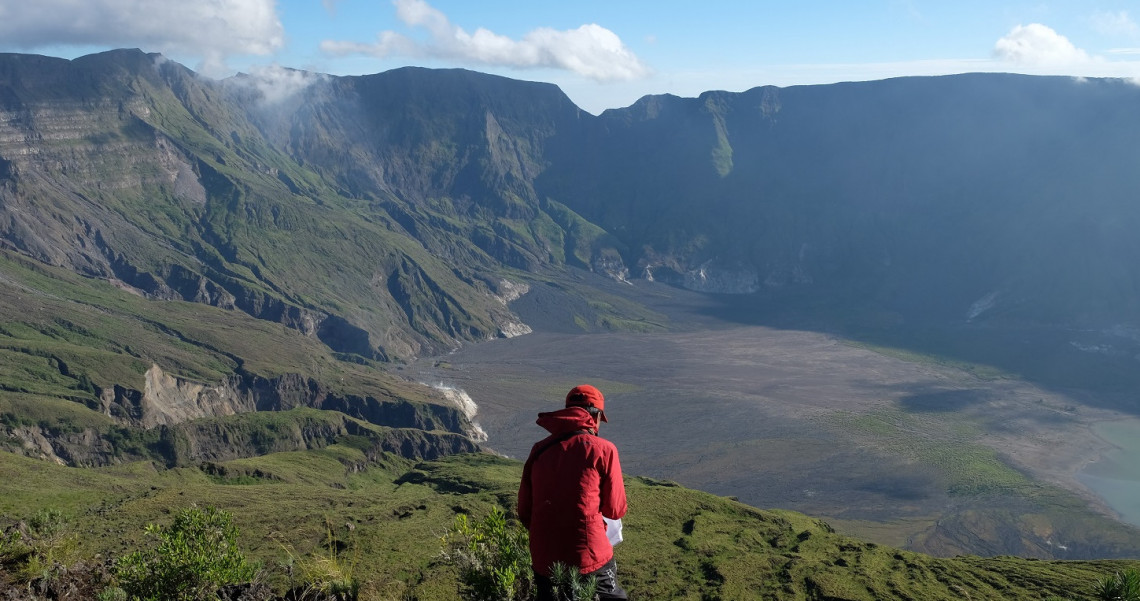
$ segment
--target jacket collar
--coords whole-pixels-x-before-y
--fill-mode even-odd
[[[586,409],[579,407],[568,407],[559,411],[539,413],[536,423],[552,434],[557,435],[580,430],[589,430],[593,433],[595,425],[593,418]]]

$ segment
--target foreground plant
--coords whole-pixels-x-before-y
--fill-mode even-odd
[[[12,556],[16,555],[18,549],[22,549],[21,541],[22,537],[18,531],[13,530],[8,532],[0,532],[0,563],[5,562]]]
[[[121,588],[131,599],[152,600],[198,601],[216,597],[217,590],[224,585],[250,582],[257,571],[257,566],[247,562],[237,544],[238,532],[229,513],[211,507],[204,510],[192,507],[181,510],[168,528],[153,524],[146,526],[146,534],[159,540],[157,547],[146,550],[138,550],[120,559],[113,570]]]
[[[315,599],[343,601],[351,601],[358,598],[360,591],[360,582],[355,573],[360,560],[360,551],[354,537],[347,550],[341,550],[342,544],[337,540],[331,520],[326,518],[327,541],[327,550],[319,550],[307,556],[298,558],[289,545],[282,545],[288,556],[286,568],[291,580],[299,578],[302,585],[293,588],[302,600]]]
[[[11,564],[18,579],[27,582],[35,580],[52,580],[59,569],[66,567],[77,559],[78,535],[74,532],[70,521],[60,511],[53,509],[42,509],[20,526],[24,531],[16,528],[4,533],[0,534],[0,563]]]
[[[458,568],[460,575],[460,595],[470,601],[524,601],[531,598],[533,588],[527,531],[516,523],[509,523],[502,509],[496,507],[486,518],[473,523],[466,514],[457,515],[454,523],[442,540],[444,547],[442,557],[445,562]]]
[[[554,589],[554,598],[560,601],[592,601],[597,591],[597,578],[592,576],[588,577],[583,576],[576,566],[570,566],[560,563],[554,563],[551,567],[551,582]]]
[[[1140,601],[1140,571],[1133,569],[1126,569],[1100,580],[1094,588],[1094,593],[1101,601]]]

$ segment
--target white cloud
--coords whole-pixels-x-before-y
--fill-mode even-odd
[[[137,46],[166,53],[186,54],[201,57],[207,68],[222,64],[229,55],[268,55],[284,46],[284,29],[278,17],[275,0],[54,0],[17,1],[1,0],[0,5],[0,38],[8,46],[26,49],[65,46]]]
[[[1140,35],[1140,26],[1130,16],[1127,10],[1122,10],[1118,12],[1099,12],[1093,15],[1091,20],[1094,28],[1101,34],[1109,36],[1117,36],[1132,37]]]
[[[245,77],[236,77],[225,80],[228,85],[236,85],[249,87],[260,93],[262,105],[276,105],[291,98],[311,85],[328,80],[329,76],[322,74],[282,67],[278,65],[253,68]]]
[[[488,66],[523,68],[545,67],[570,71],[598,81],[615,81],[630,80],[649,76],[650,70],[612,31],[595,24],[588,24],[572,30],[536,29],[517,40],[480,28],[471,33],[451,23],[446,15],[423,0],[394,0],[398,18],[409,27],[424,29],[429,35],[429,41],[420,42],[393,31],[382,31],[373,44],[329,40],[321,43],[322,51],[333,55],[363,54],[381,57],[400,56],[457,60]]]
[[[1042,24],[1035,23],[1027,25],[1017,25],[1007,35],[996,42],[994,49],[995,56],[1001,60],[1022,64],[1041,66],[1058,66],[1092,62],[1093,60],[1085,51],[1076,47],[1064,36]]]

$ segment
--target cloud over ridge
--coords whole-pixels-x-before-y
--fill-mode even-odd
[[[275,64],[266,66],[255,67],[248,73],[224,80],[225,85],[242,87],[254,91],[258,94],[260,104],[264,107],[276,106],[292,98],[314,84],[326,82],[330,79],[328,75],[283,67]]]
[[[516,40],[480,27],[471,33],[453,24],[447,16],[423,0],[394,0],[398,18],[409,27],[425,29],[430,37],[422,43],[395,31],[381,31],[374,43],[365,43],[327,40],[321,43],[322,51],[335,55],[362,54],[380,57],[399,56],[459,60],[483,65],[522,68],[544,67],[570,71],[597,81],[616,81],[636,79],[650,75],[650,70],[621,40],[615,33],[597,24],[587,24],[571,30],[536,29]]]
[[[36,0],[20,3],[17,8],[7,3],[0,5],[0,38],[10,45],[31,49],[55,45],[105,45],[113,47],[138,46],[174,53],[183,52],[205,57],[206,66],[220,65],[228,55],[270,55],[284,46],[285,34],[273,0]]]
[[[1092,62],[1094,59],[1088,53],[1072,44],[1068,38],[1049,27],[1038,23],[1015,26],[1010,32],[995,43],[994,54],[998,59],[1022,64],[1040,66],[1061,66]]]

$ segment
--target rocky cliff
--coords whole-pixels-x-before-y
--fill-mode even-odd
[[[106,427],[33,423],[7,413],[0,437],[25,454],[72,466],[96,466],[154,457],[171,466],[194,465],[204,461],[221,461],[276,452],[320,448],[349,437],[363,437],[374,452],[393,452],[414,460],[479,450],[476,440],[486,437],[471,422],[470,408],[456,402],[433,403],[338,394],[330,391],[316,381],[294,374],[269,379],[248,374],[235,375],[220,383],[206,385],[175,377],[154,364],[146,373],[144,390],[133,390],[120,386],[94,391],[98,401],[88,401],[89,405],[112,419],[116,426]],[[256,416],[257,411],[276,414]]]
[[[257,416],[199,419],[140,433],[127,428],[107,429],[86,428],[76,431],[65,431],[49,426],[29,425],[9,426],[0,424],[0,439],[8,449],[29,456],[73,467],[97,467],[142,460],[151,460],[167,467],[199,466],[274,453],[320,449],[335,444],[350,443],[363,448],[370,460],[379,460],[384,452],[409,459],[434,459],[452,454],[477,452],[482,449],[466,435],[443,431],[427,431],[417,428],[375,427],[347,417],[330,413],[295,411],[269,417]],[[357,470],[364,466],[346,463],[346,469]]]
[[[761,87],[741,93],[708,92],[697,98],[647,97],[629,108],[606,111],[588,133],[589,152],[581,136],[556,138],[558,158],[539,178],[535,188],[621,238],[624,260],[640,275],[699,290],[729,293],[797,294],[840,307],[872,306],[916,322],[1018,324],[1107,328],[1140,320],[1140,276],[1134,267],[1140,248],[1131,232],[1140,222],[1140,206],[1129,191],[1139,183],[1131,141],[1140,131],[1140,121],[1130,109],[1140,98],[1140,88],[1125,80],[974,74],[789,88]],[[983,298],[991,299],[983,312],[975,309]]]
[[[281,323],[322,341],[336,351],[387,360],[446,350],[466,341],[482,340],[519,331],[519,321],[497,300],[501,278],[488,272],[499,261],[532,268],[547,259],[506,240],[516,234],[508,228],[471,235],[476,244],[452,241],[450,230],[420,238],[422,216],[410,208],[427,192],[412,185],[418,163],[385,170],[384,161],[406,161],[402,149],[364,152],[353,162],[316,163],[347,128],[370,141],[372,133],[358,129],[366,99],[352,86],[329,90],[330,83],[313,90],[312,110],[323,110],[320,99],[348,107],[332,125],[291,116],[310,127],[288,129],[301,138],[271,141],[274,126],[287,118],[276,113],[271,122],[256,100],[248,109],[245,86],[212,82],[158,56],[124,50],[70,61],[11,55],[0,60],[0,239],[4,245],[50,264],[113,280],[156,299],[201,302]],[[374,163],[393,183],[370,179],[356,168]]]
[[[71,61],[7,54],[0,65],[0,241],[41,260],[119,281],[154,298],[200,301],[286,324],[343,352],[390,360],[443,351],[460,344],[526,331],[501,302],[503,276],[579,267],[620,279],[640,276],[717,294],[804,293],[848,305],[868,305],[919,321],[994,321],[1108,327],[1140,321],[1132,231],[1140,214],[1127,192],[1137,183],[1128,144],[1140,126],[1129,110],[1140,90],[1122,80],[1084,80],[984,74],[704,94],[698,98],[652,97],[596,117],[580,111],[556,87],[455,70],[401,69],[377,75],[341,78],[291,71],[287,90],[248,74],[216,83],[155,55],[118,50]],[[973,309],[981,298],[995,299],[983,314]]]
[[[156,364],[146,371],[144,390],[133,390],[119,386],[95,391],[100,402],[94,408],[121,424],[149,429],[159,426],[171,426],[202,418],[227,416],[258,411],[286,411],[300,407],[333,410],[382,426],[467,433],[472,431],[467,408],[458,403],[447,405],[334,393],[318,381],[296,374],[267,378],[242,372],[216,384],[202,384],[177,377],[164,371]]]

